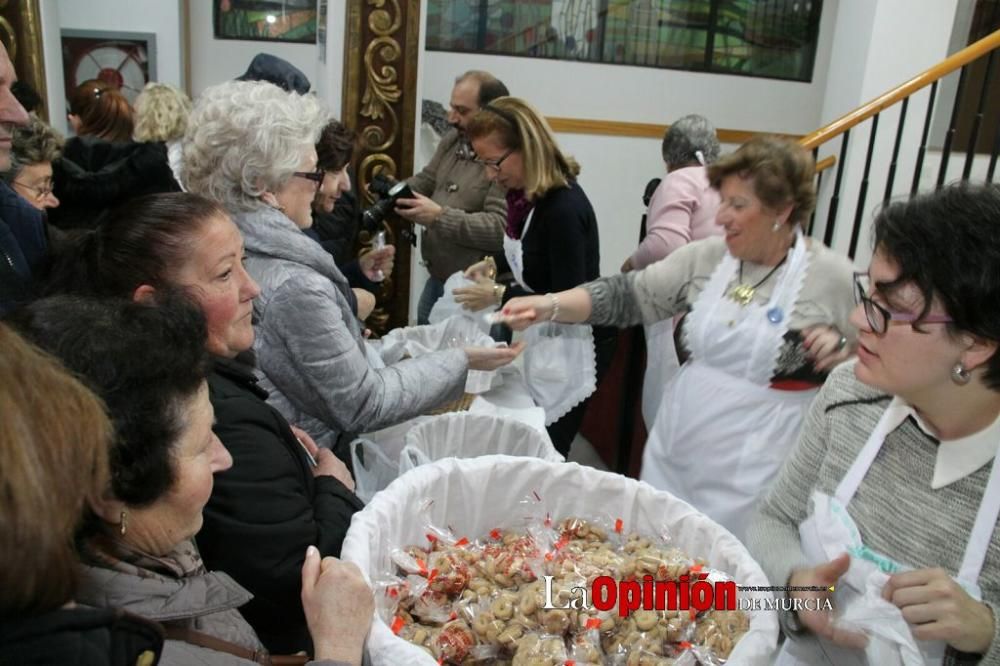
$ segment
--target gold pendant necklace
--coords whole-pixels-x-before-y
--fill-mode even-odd
[[[744,283],[742,279],[743,265],[743,261],[740,261],[738,282],[737,286],[732,289],[729,294],[729,298],[742,307],[745,307],[751,303],[758,287],[768,280],[785,262],[787,258],[787,254],[782,260],[758,282],[752,285]]]
[[[744,307],[748,305],[752,300],[756,290],[755,287],[745,284],[740,284],[734,288],[730,294],[730,298],[739,305]]]

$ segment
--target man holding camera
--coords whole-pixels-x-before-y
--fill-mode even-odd
[[[502,252],[506,209],[505,193],[500,185],[487,180],[483,167],[478,164],[465,136],[465,128],[473,116],[485,105],[495,99],[509,94],[504,84],[487,72],[472,70],[457,78],[451,96],[448,119],[454,129],[445,135],[428,165],[407,181],[415,196],[397,201],[395,212],[404,218],[424,227],[421,244],[421,256],[431,276],[424,287],[418,306],[418,324],[427,324],[430,311],[434,304],[443,294],[444,283],[449,276],[482,259],[483,255]]]

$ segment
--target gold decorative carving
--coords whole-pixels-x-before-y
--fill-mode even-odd
[[[16,60],[18,49],[18,42],[17,35],[14,28],[8,20],[4,17],[0,15],[0,29],[3,33],[2,38],[7,49],[8,55],[12,62]]]
[[[44,101],[47,97],[42,45],[39,0],[21,0],[16,3],[0,2],[0,37],[5,45],[18,77],[36,90],[43,101],[43,105],[39,110],[39,116],[48,122],[49,116]]]
[[[357,158],[356,184],[361,205],[366,208],[374,202],[368,187],[374,177],[381,174],[396,179],[402,178],[412,170],[413,143],[416,93],[415,89],[420,0],[349,0],[345,40],[345,65],[343,101],[344,122],[356,128],[361,140]],[[379,331],[406,324],[408,319],[409,279],[411,247],[400,232],[409,225],[390,214],[382,226],[387,231],[387,240],[397,248],[394,272],[381,285],[378,308],[368,320],[374,330]],[[361,233],[362,253],[370,247],[372,238],[366,233]]]

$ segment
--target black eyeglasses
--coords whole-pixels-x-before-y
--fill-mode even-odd
[[[316,185],[318,187],[322,185],[325,175],[325,170],[319,168],[314,171],[308,172],[293,172],[293,176],[304,178],[313,181]]]
[[[499,172],[502,164],[514,151],[513,150],[509,150],[496,160],[490,160],[476,159],[475,161],[486,168],[495,170]]]
[[[949,323],[954,320],[945,314],[929,314],[922,316],[918,314],[904,313],[893,311],[873,301],[869,295],[870,291],[870,278],[867,273],[854,273],[854,290],[855,302],[863,306],[867,321],[873,333],[880,336],[884,335],[892,323],[901,324],[928,323]]]

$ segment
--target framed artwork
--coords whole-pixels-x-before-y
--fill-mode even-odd
[[[212,0],[213,6],[214,36],[218,39],[296,42],[301,43],[315,43],[317,39],[317,0]]]
[[[92,31],[63,29],[61,33],[65,93],[68,100],[71,93],[79,84],[91,79],[98,79],[117,87],[132,104],[147,82],[156,79],[155,34],[107,31]]]

